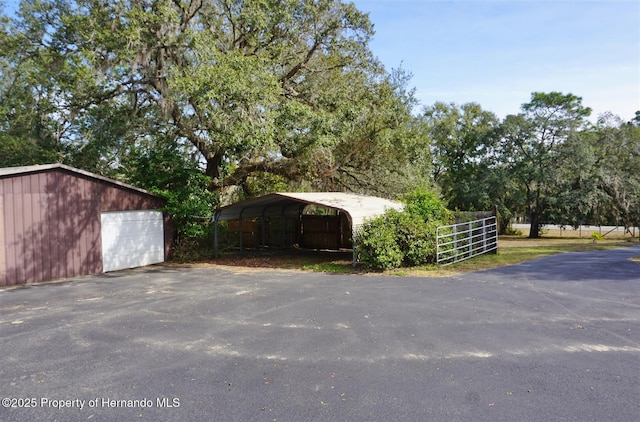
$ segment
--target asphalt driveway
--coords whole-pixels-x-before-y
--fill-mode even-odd
[[[0,290],[1,394],[0,421],[529,421],[640,421],[640,266],[627,258],[640,255],[640,246],[608,251],[563,254],[510,267],[446,278],[411,278],[327,274],[293,271],[242,271],[221,267],[176,269],[158,266],[17,289]]]

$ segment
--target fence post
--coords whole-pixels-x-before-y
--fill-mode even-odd
[[[469,256],[471,257],[473,254],[473,233],[474,231],[473,226],[473,222],[469,222],[468,226],[469,234]]]
[[[458,255],[457,236],[457,225],[454,225],[453,229],[453,236],[454,244],[453,242],[454,248],[454,262],[457,262]]]
[[[436,264],[439,263],[440,259],[439,248],[440,241],[439,234],[440,229],[439,226],[436,230]]]
[[[486,244],[487,232],[488,227],[487,222],[488,219],[483,219],[482,222],[482,251],[483,253],[486,252],[486,248],[487,248]]]

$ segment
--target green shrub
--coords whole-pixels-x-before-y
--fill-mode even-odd
[[[134,146],[122,157],[124,175],[127,182],[140,187],[162,197],[166,200],[166,205],[162,210],[171,216],[174,230],[174,242],[177,246],[184,239],[205,237],[211,226],[212,210],[219,201],[219,194],[208,190],[212,179],[205,175],[197,161],[192,159],[188,150],[176,139],[160,139],[146,143],[141,143]],[[184,244],[193,243],[191,239]]]
[[[374,219],[367,221],[360,229],[356,237],[357,249],[358,257],[365,267],[377,270],[396,268],[402,264],[403,258],[403,254],[397,242],[396,226],[396,222],[398,211],[391,210],[383,215]]]
[[[436,230],[442,223],[438,221],[431,221],[416,227],[414,231],[407,233],[406,227],[400,227],[400,231],[405,233],[406,243],[402,249],[405,254],[403,264],[410,266],[417,266],[435,263],[436,259]]]
[[[215,238],[214,236],[215,224],[210,224],[203,227],[202,231],[193,236],[180,236],[174,242],[172,253],[172,260],[176,262],[192,262],[210,259],[215,256]],[[227,221],[222,221],[218,223],[218,228],[219,250],[227,248],[231,245]]]
[[[375,219],[367,221],[360,230],[356,238],[358,259],[365,267],[380,270],[397,268],[402,265],[409,266],[415,266],[436,263],[436,231],[439,226],[449,224],[452,214],[432,192],[416,191],[402,197],[406,201],[404,211],[389,210],[383,215]]]
[[[522,236],[523,234],[523,232],[522,231],[518,229],[514,229],[511,227],[507,227],[504,232],[505,235]]]
[[[404,210],[410,214],[420,216],[425,222],[432,221],[439,221],[448,222],[453,219],[453,213],[447,209],[443,202],[438,197],[435,192],[422,188],[418,188],[404,195],[400,199],[406,205]]]

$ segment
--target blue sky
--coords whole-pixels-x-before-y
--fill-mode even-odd
[[[631,119],[640,107],[640,1],[636,0],[465,0],[352,0],[358,9],[368,13],[377,33],[369,46],[388,69],[401,67],[413,75],[410,85],[416,88],[416,95],[423,106],[439,101],[458,103],[475,102],[501,117],[518,113],[522,104],[528,102],[533,91],[570,93],[583,97],[583,105],[593,108],[593,119],[602,112],[610,111],[626,120]]]

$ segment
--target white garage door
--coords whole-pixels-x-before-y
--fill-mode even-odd
[[[164,233],[162,212],[157,211],[146,210],[140,211],[106,212],[101,214],[102,254],[104,272],[148,265],[164,261]]]

